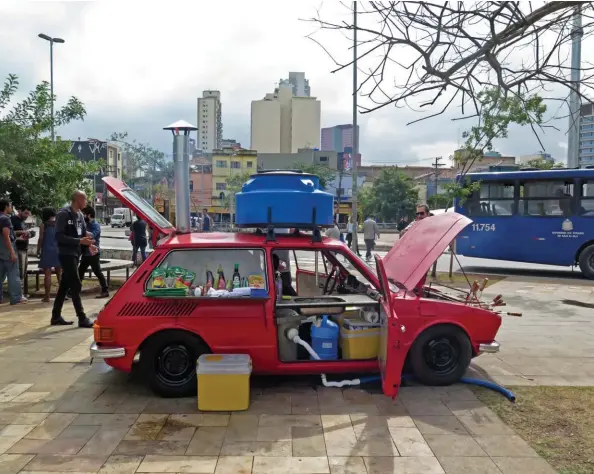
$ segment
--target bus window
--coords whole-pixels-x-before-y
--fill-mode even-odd
[[[584,181],[582,184],[582,189],[580,207],[580,214],[584,217],[594,217],[594,179],[589,181]]]
[[[464,204],[467,215],[471,217],[488,216],[511,216],[514,212],[514,184],[512,181],[508,182],[493,182],[488,181],[481,182],[480,191],[472,193]]]
[[[548,217],[564,217],[573,215],[573,205],[574,185],[572,180],[551,180],[549,181],[526,181],[520,184],[520,200],[519,204],[520,214],[525,216]]]

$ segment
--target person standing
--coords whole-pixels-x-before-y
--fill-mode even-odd
[[[60,210],[56,217],[56,239],[58,247],[58,256],[62,269],[62,276],[54,303],[50,324],[57,326],[72,325],[74,322],[64,320],[61,313],[66,296],[69,291],[78,320],[78,326],[82,328],[93,328],[93,323],[85,314],[80,294],[82,286],[78,271],[79,262],[82,251],[81,247],[89,247],[92,254],[98,250],[93,246],[94,241],[91,235],[87,233],[84,218],[81,210],[87,206],[87,198],[85,193],[77,190],[72,195],[71,204]]]
[[[341,234],[338,225],[336,221],[334,221],[333,226],[334,227],[329,228],[325,233],[326,236],[337,240],[341,240]]]
[[[38,267],[44,271],[44,286],[45,294],[42,300],[44,302],[50,301],[52,271],[55,271],[59,283],[62,270],[58,255],[58,249],[55,234],[55,223],[56,211],[52,208],[44,208],[42,211],[42,220],[37,248],[37,256],[40,260],[39,261]]]
[[[349,216],[349,218],[347,224],[347,228],[346,239],[348,247],[351,248],[352,244],[353,234],[354,225],[352,222],[352,217]]]
[[[83,252],[78,270],[80,280],[83,281],[85,273],[88,269],[90,267],[100,283],[101,289],[101,294],[96,298],[108,298],[109,296],[108,286],[100,265],[100,246],[101,226],[95,219],[95,211],[93,207],[89,206],[82,210],[84,216],[87,229],[92,235],[95,242],[94,245],[97,250],[93,255],[89,247],[83,248]]]
[[[9,215],[12,211],[12,206],[9,200],[4,199],[0,199],[0,296],[0,303],[4,297],[2,287],[5,277],[8,281],[8,291],[10,303],[12,305],[28,302],[22,294],[16,245],[16,235]]]
[[[417,206],[416,211],[416,215],[415,220],[408,225],[405,229],[400,232],[400,238],[402,238],[404,234],[410,230],[415,224],[417,222],[433,215],[430,211],[428,206],[424,204]]]
[[[146,223],[141,216],[137,216],[137,220],[132,223],[131,230],[131,239],[133,248],[132,255],[132,260],[135,266],[137,261],[137,256],[138,250],[140,250],[142,261],[143,263],[146,259],[147,235],[147,227]]]
[[[380,234],[379,229],[373,215],[371,215],[363,222],[363,228],[364,240],[366,247],[366,253],[365,257],[367,261],[371,260],[372,255],[371,253],[375,246],[375,240],[379,238]]]
[[[26,228],[26,220],[31,216],[31,212],[28,207],[24,207],[18,212],[10,218],[13,226],[16,238],[16,245],[18,260],[20,281],[23,288],[23,296],[27,297],[29,296],[24,294],[24,286],[25,278],[27,278],[28,258],[29,237],[30,237],[29,231]]]
[[[202,232],[210,232],[212,229],[212,220],[208,213],[207,209],[205,208],[204,207],[202,214]]]

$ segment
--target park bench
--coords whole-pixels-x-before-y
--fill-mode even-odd
[[[109,259],[102,259],[100,260],[101,264],[101,268],[106,277],[107,284],[109,285],[111,280],[111,271],[125,270],[126,274],[126,280],[129,278],[130,270],[133,266],[132,261]],[[40,291],[40,277],[44,274],[43,270],[38,268],[39,259],[35,257],[29,257],[28,261],[27,276],[31,275],[35,275],[36,279],[36,291]],[[28,295],[28,278],[26,278],[24,282],[24,293]],[[91,269],[89,267],[89,279],[94,276]]]

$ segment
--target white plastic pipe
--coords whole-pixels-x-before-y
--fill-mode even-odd
[[[293,328],[287,332],[287,337],[293,342],[300,345],[305,348],[310,355],[316,360],[321,360],[319,356],[308,343],[300,338],[297,329]],[[345,386],[353,386],[360,385],[360,379],[349,380],[345,380],[338,382],[331,382],[326,379],[326,374],[321,374],[321,378],[322,382],[325,387],[334,387],[341,388]]]

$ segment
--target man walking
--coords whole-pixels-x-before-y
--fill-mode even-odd
[[[364,240],[366,247],[366,255],[365,257],[367,261],[371,260],[372,255],[371,254],[374,248],[375,244],[375,240],[380,237],[380,233],[377,224],[372,215],[371,215],[364,221],[363,226]]]
[[[16,245],[18,260],[20,281],[23,288],[23,296],[27,297],[29,295],[24,295],[24,286],[25,278],[27,278],[28,256],[29,239],[30,235],[28,230],[26,228],[25,221],[31,216],[31,212],[29,208],[23,207],[18,213],[11,216],[10,220],[11,220],[16,238]]]
[[[212,222],[211,218],[208,214],[208,212],[206,208],[204,208],[202,214],[202,232],[210,232],[212,229]]]
[[[137,216],[137,220],[132,223],[131,229],[132,245],[133,245],[132,258],[134,265],[136,265],[137,259],[137,255],[139,248],[141,254],[142,262],[146,261],[147,233],[147,227],[146,223],[141,216]]]
[[[72,325],[74,322],[64,320],[61,314],[65,298],[69,290],[78,320],[78,326],[84,328],[93,328],[93,323],[85,314],[81,299],[80,293],[82,286],[78,271],[78,265],[82,250],[80,246],[89,248],[91,254],[96,254],[97,248],[93,245],[94,240],[87,232],[83,215],[81,211],[87,204],[87,198],[85,193],[81,191],[75,191],[72,196],[71,204],[60,210],[56,217],[56,239],[58,246],[59,259],[63,271],[58,290],[54,303],[50,324],[59,326]]]
[[[105,277],[102,272],[100,265],[100,246],[101,226],[95,219],[96,214],[94,208],[89,206],[82,210],[84,216],[88,232],[92,234],[97,252],[93,255],[89,247],[84,247],[78,271],[81,282],[84,280],[84,276],[89,267],[90,267],[97,278],[101,286],[101,294],[96,298],[108,298],[109,296],[108,286]]]
[[[11,305],[28,302],[22,294],[16,245],[15,246],[16,237],[11,220],[9,215],[12,211],[12,206],[9,200],[4,199],[0,199],[0,303],[2,302],[3,296],[2,286],[5,278],[8,280],[8,292]]]

